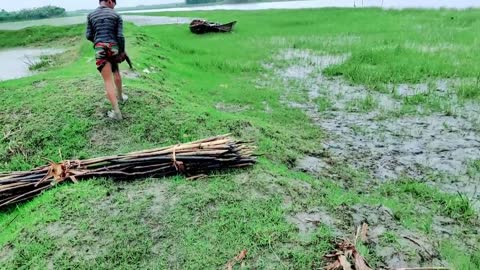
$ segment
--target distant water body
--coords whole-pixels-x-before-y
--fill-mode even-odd
[[[421,8],[434,8],[432,9],[444,8],[463,9],[475,7],[480,7],[480,0],[371,0],[312,0],[308,1],[297,1],[271,2],[240,4],[216,5],[190,7],[126,11],[121,13],[143,13],[167,11],[184,11],[207,10],[254,10],[277,9],[295,9],[314,8],[337,7],[380,7],[388,9]],[[59,53],[59,51],[51,49],[13,48],[15,49],[0,50],[0,61],[9,65],[0,65],[0,81],[29,76],[33,74],[28,67],[32,62],[38,61],[41,55],[45,55]],[[6,23],[0,23],[0,30],[16,30],[34,26],[49,25],[55,26],[81,24],[86,22],[86,15],[84,16],[68,17]],[[124,20],[139,25],[149,25],[172,24],[186,23],[190,22],[190,18],[152,16],[123,15]]]
[[[42,55],[51,55],[63,52],[62,49],[51,49],[42,48],[44,49],[34,48],[15,48],[11,49],[0,50],[0,61],[7,64],[0,65],[0,81],[19,78],[29,76],[35,74],[35,72],[29,70],[29,66],[35,63],[37,63]]]
[[[382,0],[311,0],[307,1],[293,1],[269,2],[237,4],[213,5],[158,9],[122,11],[122,14],[126,13],[130,14],[169,11],[185,11],[208,10],[254,10],[277,9],[296,9],[315,8],[338,7],[345,7],[349,8],[358,7],[381,7],[387,9],[422,8],[429,8],[433,9],[444,8],[460,9],[473,8],[480,8],[480,0]],[[17,30],[32,26],[49,25],[57,26],[70,25],[85,23],[86,15],[82,16],[68,17],[4,23],[0,23],[0,30]],[[186,18],[139,16],[135,15],[124,15],[124,20],[139,25],[156,25],[165,24],[188,23],[190,19]]]
[[[44,25],[59,26],[82,24],[85,24],[87,15],[82,16],[78,16],[55,18],[36,20],[0,23],[0,30],[18,30],[29,27],[40,26]],[[124,20],[135,24],[140,26],[145,25],[178,24],[189,23],[191,19],[187,18],[172,17],[158,16],[151,16],[129,15],[122,15]]]
[[[214,5],[190,7],[173,8],[144,10],[124,11],[121,13],[142,13],[168,11],[184,11],[217,10],[254,10],[277,9],[296,9],[315,8],[338,7],[379,7],[387,9],[423,8],[439,9],[440,8],[462,9],[473,8],[480,8],[480,0],[382,0],[310,0],[308,1],[296,1],[274,2],[251,3],[243,4],[234,4]]]

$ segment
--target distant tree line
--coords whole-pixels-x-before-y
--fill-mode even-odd
[[[220,1],[214,0],[186,0],[186,4],[200,4],[211,3],[218,2]]]
[[[11,21],[29,20],[36,19],[42,19],[46,18],[57,17],[66,15],[66,10],[63,8],[52,6],[46,6],[37,8],[29,9],[23,9],[19,11],[13,12],[8,12],[3,9],[0,12],[0,22]]]

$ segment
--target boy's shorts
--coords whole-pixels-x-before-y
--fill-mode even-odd
[[[117,72],[119,69],[118,64],[119,52],[119,48],[117,44],[115,43],[107,43],[99,42],[94,45],[96,61],[96,65],[99,72],[101,72],[106,63],[111,62],[112,72]]]

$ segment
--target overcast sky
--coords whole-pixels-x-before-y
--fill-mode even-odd
[[[15,1],[5,0],[0,0],[0,10],[4,9],[8,11],[18,10],[20,9],[38,7],[48,5],[52,5],[62,7],[70,11],[72,10],[85,9],[92,9],[98,6],[98,0],[32,0],[19,0]],[[184,2],[184,0],[117,0],[117,7],[130,7],[139,5],[143,5],[164,4],[169,3]]]

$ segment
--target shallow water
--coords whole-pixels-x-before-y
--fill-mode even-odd
[[[449,8],[462,9],[476,7],[480,7],[480,1],[476,0],[441,1],[437,0],[424,0],[420,1],[416,0],[311,0],[307,1],[292,1],[234,4],[212,5],[176,8],[158,9],[123,11],[119,13],[126,14],[145,13],[167,11],[184,11],[207,10],[254,10],[277,9],[300,9],[311,8],[342,7],[350,8],[357,7],[378,7],[399,9],[406,8]],[[17,30],[29,27],[44,25],[60,26],[65,25],[72,25],[85,23],[86,15],[80,16],[37,20],[5,23],[0,23],[0,30]],[[174,17],[127,15],[123,15],[124,20],[131,22],[137,25],[154,25],[187,23],[190,22],[190,18]]]
[[[191,23],[191,18],[177,17],[153,16],[130,15],[122,15],[122,18],[127,21],[131,22],[139,26],[148,25],[155,25],[176,24],[180,24]]]
[[[37,62],[41,55],[49,55],[62,52],[61,50],[51,49],[13,48],[15,49],[0,50],[0,62],[9,64],[0,66],[0,81],[19,78],[29,76],[35,73],[29,70],[29,64]],[[19,22],[5,23],[0,23],[0,30],[16,30],[28,27],[44,25],[58,26],[65,25],[72,25],[85,23],[86,16],[78,16],[74,17],[70,17]],[[148,25],[173,24],[186,23],[191,22],[189,18],[166,17],[158,16],[123,15],[125,21],[131,22],[139,26]]]
[[[273,2],[239,4],[210,5],[208,6],[186,7],[178,8],[158,9],[127,11],[121,13],[140,13],[166,11],[183,11],[206,10],[253,10],[276,9],[297,9],[314,8],[337,7],[377,7],[401,9],[406,8],[451,8],[462,9],[474,7],[480,7],[480,1],[476,0],[452,0],[448,1],[430,0],[375,0],[310,0],[308,1],[295,1]]]
[[[16,48],[14,49],[0,50],[0,61],[7,64],[0,65],[0,81],[24,77],[29,76],[36,73],[31,71],[29,69],[30,64],[37,62],[42,55],[51,55],[60,53],[64,50],[60,49],[50,49],[28,48]]]
[[[86,23],[86,15],[84,16],[80,16],[57,18],[37,20],[4,23],[0,23],[0,30],[18,30],[29,27],[46,25],[55,26],[73,25]],[[148,25],[178,24],[188,23],[192,20],[188,18],[175,17],[153,16],[129,15],[122,15],[124,21],[131,22],[139,26]]]

